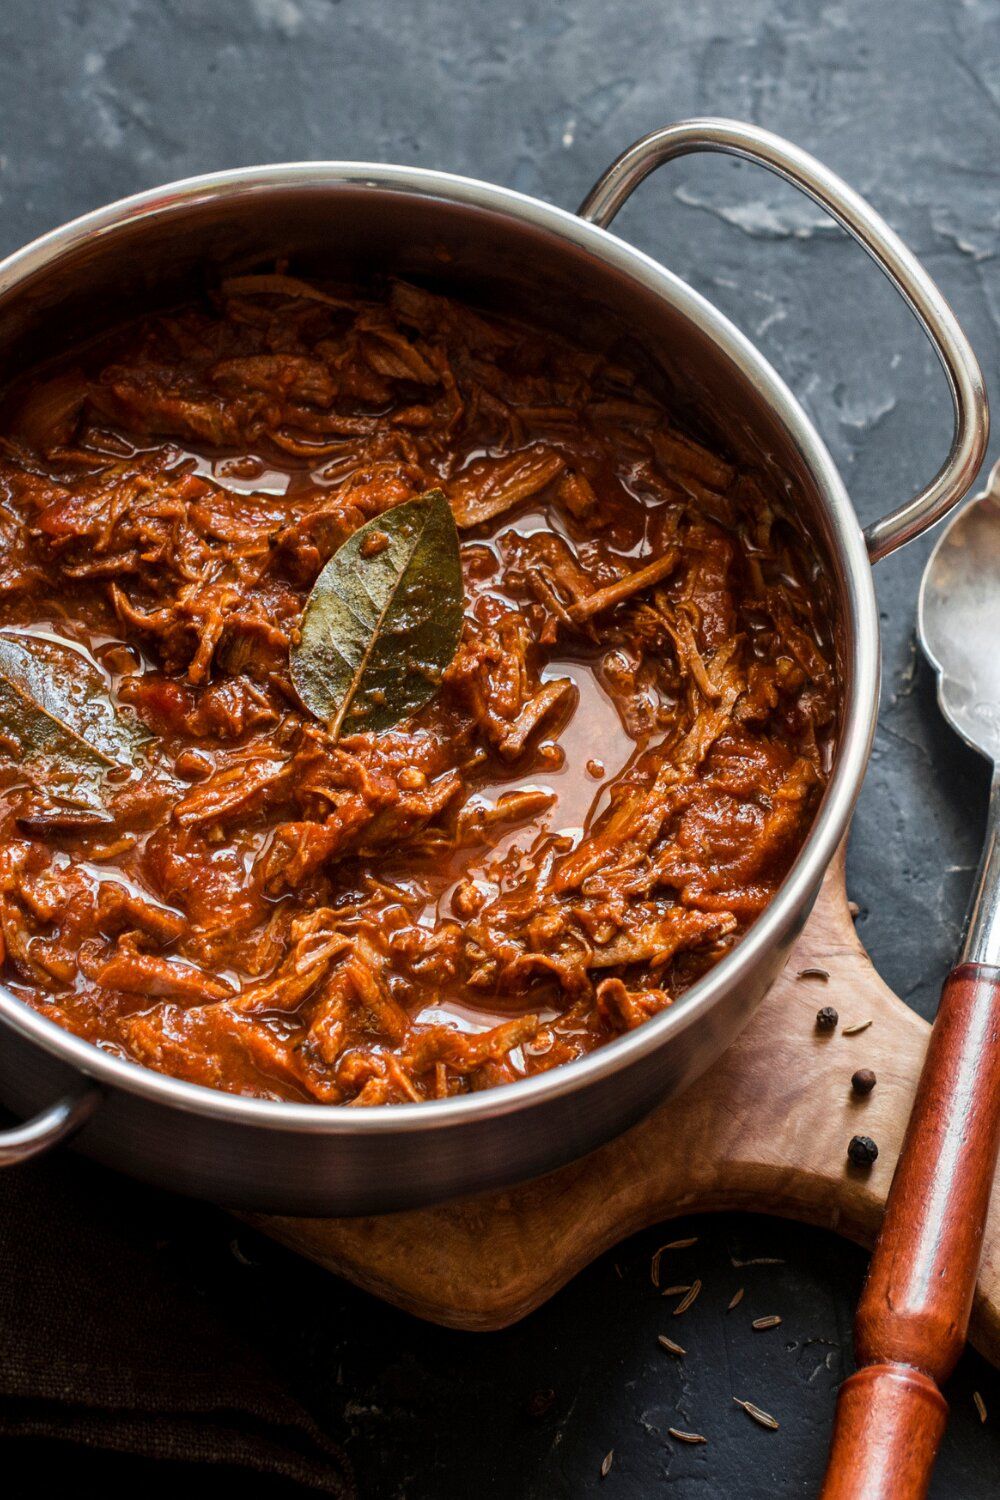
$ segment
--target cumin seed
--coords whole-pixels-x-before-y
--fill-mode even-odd
[[[873,1020],[869,1019],[861,1023],[854,1024],[842,1029],[842,1036],[848,1036],[858,1034],[865,1031],[873,1024]]]
[[[733,1400],[739,1406],[754,1420],[763,1426],[773,1430],[778,1430],[780,1425],[775,1418],[751,1402],[734,1396]]]
[[[612,1448],[605,1456],[600,1467],[600,1475],[602,1479],[606,1478],[612,1467],[614,1456],[614,1451]]]
[[[741,1286],[734,1295],[728,1304],[727,1311],[731,1311],[743,1300],[745,1289]]]
[[[690,1444],[703,1444],[708,1441],[703,1435],[671,1427],[668,1430],[669,1435],[679,1441]]]
[[[987,1409],[983,1398],[978,1390],[973,1392],[973,1400],[981,1423],[985,1424],[987,1420]]]
[[[681,1295],[688,1292],[692,1289],[690,1284],[681,1284],[677,1285],[673,1285],[663,1289],[662,1294],[665,1297],[675,1295]]]
[[[756,1319],[751,1323],[752,1328],[759,1331],[769,1329],[777,1326],[782,1322],[781,1315],[767,1315]]]
[[[694,1303],[702,1288],[702,1283],[700,1279],[696,1279],[687,1292],[680,1303],[673,1310],[673,1315],[677,1316],[685,1312]]]
[[[658,1337],[658,1343],[666,1350],[679,1356],[683,1356],[687,1353],[685,1349],[665,1334],[660,1334]]]
[[[690,1237],[667,1243],[659,1247],[654,1253],[651,1260],[650,1272],[652,1284],[659,1288],[660,1265],[662,1257],[665,1252],[689,1248],[697,1243],[697,1237]]]

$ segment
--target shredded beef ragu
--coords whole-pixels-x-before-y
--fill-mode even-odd
[[[107,675],[112,700],[149,732],[138,766],[110,776],[104,794],[113,824],[54,817],[45,777],[2,756],[0,894],[6,982],[31,1006],[107,1050],[197,1083],[270,1098],[361,1104],[427,1099],[499,1084],[564,1063],[657,1014],[727,951],[769,902],[805,836],[825,781],[837,711],[823,576],[795,526],[757,480],[683,435],[628,371],[550,336],[398,282],[370,298],[342,296],[278,275],[234,278],[203,303],[139,321],[37,378],[11,402],[0,445],[0,582],[6,627],[44,630],[86,647]],[[440,485],[460,525],[466,598],[464,637],[439,695],[413,719],[377,736],[332,737],[295,700],[287,656],[306,597],[327,557],[367,518]]]

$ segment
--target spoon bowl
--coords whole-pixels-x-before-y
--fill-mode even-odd
[[[943,531],[926,566],[919,595],[917,629],[923,651],[937,673],[939,705],[946,719],[968,745],[995,762],[1000,761],[1000,463],[996,465],[985,490],[957,512]]]

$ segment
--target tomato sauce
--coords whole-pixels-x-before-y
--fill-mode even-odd
[[[553,335],[399,282],[364,292],[310,285],[281,274],[231,278],[199,302],[141,319],[25,380],[8,398],[0,431],[0,829],[0,907],[5,983],[28,1004],[111,1053],[201,1084],[268,1098],[364,1105],[440,1097],[515,1080],[575,1058],[663,1010],[734,945],[771,899],[806,836],[828,775],[838,704],[827,586],[806,536],[766,481],[686,434],[629,370]],[[324,563],[359,525],[434,487],[444,490],[459,528],[464,586],[463,636],[438,692],[422,710],[383,733],[334,735],[298,701],[288,667],[304,605]]]

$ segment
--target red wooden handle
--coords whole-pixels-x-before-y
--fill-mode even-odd
[[[946,982],[887,1204],[885,1217],[855,1319],[855,1353],[859,1369],[841,1387],[822,1500],[918,1500],[926,1494],[937,1449],[945,1427],[948,1410],[938,1388],[951,1372],[964,1346],[1000,1143],[1000,969],[968,963],[953,970]]]

